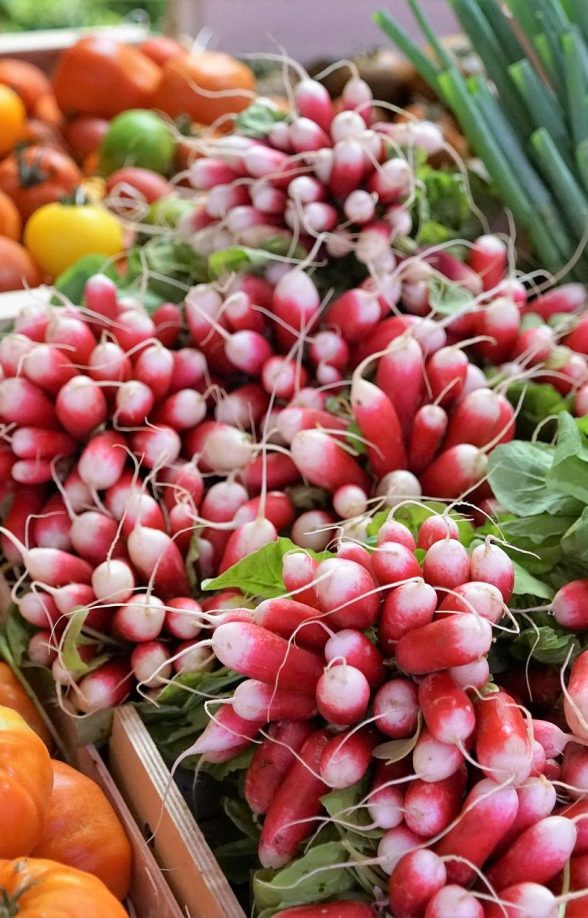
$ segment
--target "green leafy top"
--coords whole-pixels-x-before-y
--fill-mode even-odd
[[[266,137],[273,125],[288,118],[287,114],[277,108],[270,99],[259,98],[250,106],[238,114],[235,120],[235,126],[238,133],[247,137],[258,138]]]

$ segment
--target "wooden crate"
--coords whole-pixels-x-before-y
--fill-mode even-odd
[[[190,918],[245,918],[245,914],[214,857],[203,835],[148,732],[134,708],[124,706],[115,710],[109,748],[109,767],[114,779],[136,820],[148,837],[152,837],[152,849],[171,889],[184,914]]]

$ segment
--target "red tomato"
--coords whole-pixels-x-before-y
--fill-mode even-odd
[[[80,165],[87,156],[97,150],[102,139],[108,129],[109,123],[106,119],[89,116],[80,116],[69,121],[63,128],[63,134],[74,158]]]
[[[168,61],[188,54],[187,49],[176,41],[166,36],[154,36],[139,44],[139,50],[157,64],[162,66]]]

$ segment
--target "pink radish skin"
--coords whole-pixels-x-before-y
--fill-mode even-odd
[[[331,328],[341,335],[346,342],[353,344],[360,340],[376,327],[381,314],[379,304],[374,295],[360,288],[353,288],[342,294],[330,305],[326,319],[327,327]]]
[[[402,678],[395,678],[386,682],[376,693],[373,700],[373,710],[374,722],[380,732],[395,739],[408,737],[413,734],[416,727],[419,713],[417,689],[414,683]]]
[[[21,376],[0,380],[0,417],[6,424],[15,423],[21,426],[40,427],[46,429],[54,429],[58,424],[53,404],[41,389]]]
[[[32,427],[21,427],[13,432],[11,443],[12,451],[19,459],[52,459],[62,456],[70,456],[75,452],[77,445],[68,435],[61,432]]]
[[[372,751],[376,743],[375,735],[367,729],[362,730],[352,730],[333,736],[323,751],[320,761],[319,770],[321,777],[329,787],[340,789],[350,787],[364,778],[372,761]]]
[[[474,662],[489,651],[492,641],[492,630],[490,624],[481,618],[457,614],[446,616],[441,620],[413,629],[401,637],[396,647],[396,660],[401,669],[412,675],[424,674],[439,670]]]
[[[518,786],[528,778],[531,770],[532,747],[529,734],[530,728],[526,721],[520,708],[512,697],[501,690],[489,694],[480,699],[476,705],[477,728],[476,733],[476,752],[478,761],[487,778],[499,784],[507,780]],[[469,615],[463,619],[470,620]]]
[[[437,596],[433,588],[420,579],[413,582],[400,585],[391,591],[385,600],[379,622],[378,639],[380,648],[385,655],[390,656],[394,653],[396,642],[405,634],[414,628],[429,624],[433,619],[437,603]]]
[[[458,822],[437,844],[435,848],[437,854],[445,858],[452,855],[466,859],[476,867],[481,867],[496,848],[499,843],[514,821],[518,807],[518,798],[514,787],[499,787],[493,782],[485,779],[476,783],[464,801],[462,813]],[[476,875],[473,867],[458,860],[446,859],[447,877],[451,883],[469,884]],[[484,826],[484,832],[480,831],[480,826]]]
[[[336,528],[336,517],[328,511],[314,510],[302,514],[294,521],[290,535],[293,542],[302,548],[320,552],[327,548],[333,537],[333,533]]]
[[[215,522],[223,522],[230,521],[238,511],[247,501],[248,497],[246,489],[240,484],[230,479],[220,482],[211,486],[205,494],[201,506],[201,514],[204,519]]]
[[[21,460],[14,463],[11,468],[11,477],[18,483],[26,485],[33,485],[46,483],[53,480],[55,474],[52,463],[46,460],[34,459],[29,460]]]
[[[443,541],[437,541],[428,549],[423,562],[423,573],[425,581],[434,587],[454,589],[467,581],[470,576],[470,560],[466,549],[459,541],[453,538],[448,538]]]
[[[261,497],[253,498],[239,508],[236,512],[234,518],[235,523],[240,524],[254,521],[258,516],[263,505],[265,518],[279,531],[286,529],[294,522],[295,512],[291,501],[287,494],[281,491],[271,491],[266,493],[265,500]]]
[[[26,541],[29,516],[39,513],[45,503],[46,490],[42,487],[31,487],[23,490],[18,499],[13,501],[11,506],[4,518],[5,529],[21,542]],[[0,536],[0,543],[3,555],[10,561],[20,561],[21,551],[7,533],[2,532]]]
[[[495,889],[499,891],[519,883],[532,882],[545,885],[556,876],[570,858],[576,841],[577,833],[576,827],[570,819],[562,816],[549,816],[537,822],[524,831],[511,846],[489,869],[487,875],[489,881]]]
[[[75,518],[71,525],[71,537],[72,545],[76,552],[86,560],[96,565],[104,561],[113,547],[117,534],[117,523],[110,517],[97,511],[87,511]]]
[[[321,486],[334,494],[343,484],[354,484],[367,491],[369,487],[368,477],[355,460],[340,448],[332,437],[319,430],[303,430],[296,434],[291,443],[291,452],[292,458],[300,473],[313,484]]]
[[[226,546],[219,568],[219,573],[222,573],[242,559],[270,543],[277,540],[278,536],[276,528],[268,519],[258,518],[252,521],[244,523],[231,534]]]
[[[468,393],[460,400],[451,414],[443,448],[448,449],[460,443],[470,443],[481,448],[491,441],[500,419],[500,408],[497,396],[491,389],[481,388]]]
[[[118,309],[117,294],[117,288],[113,280],[104,274],[98,273],[89,278],[84,287],[84,298],[87,308],[93,313],[111,320],[116,318]]]
[[[133,369],[130,361],[119,344],[111,341],[101,341],[96,347],[90,356],[87,366],[87,373],[94,381],[119,383],[130,379]],[[114,385],[104,388],[105,394],[113,393],[115,389]]]
[[[376,586],[374,580],[365,568],[356,562],[335,558],[321,562],[316,570],[316,592],[321,609],[326,613],[325,622],[330,626],[334,625],[340,628],[350,628],[363,630],[373,624],[377,616],[380,602],[378,595],[375,591]]]
[[[275,687],[294,690],[303,694],[314,695],[318,681],[322,674],[323,668],[321,660],[311,652],[298,647],[282,638],[253,623],[230,622],[219,626],[214,632],[212,638],[212,650],[222,663],[237,672]]]
[[[78,471],[83,481],[93,490],[103,490],[113,486],[118,480],[122,473],[127,456],[127,447],[124,438],[119,434],[113,431],[106,431],[95,436],[88,444],[83,451],[78,462]]]
[[[147,581],[151,583],[164,600],[171,598],[179,593],[189,593],[190,587],[185,570],[183,558],[178,548],[167,534],[155,529],[137,525],[130,533],[127,540],[127,547],[130,559],[137,570]]]
[[[398,863],[391,874],[388,887],[390,906],[394,914],[405,916],[409,918],[420,918],[426,905],[433,895],[446,885],[446,869],[444,863],[434,852],[427,849],[418,849],[404,855]]]
[[[378,545],[372,557],[372,566],[375,577],[380,585],[392,586],[402,581],[414,578],[420,578],[422,573],[420,565],[412,552],[404,545],[394,542],[384,542]]]
[[[305,604],[295,599],[278,598],[264,600],[256,607],[253,620],[257,624],[286,639],[293,638],[296,645],[310,650],[321,651],[325,648],[325,655],[328,663],[329,658],[326,654],[326,645],[329,640],[329,631],[321,622],[325,616],[314,607]]]
[[[436,514],[427,518],[421,525],[419,529],[417,544],[419,548],[429,551],[432,545],[438,542],[442,542],[446,539],[459,539],[459,528],[456,522],[450,516]]]
[[[329,723],[338,726],[345,726],[359,723],[366,715],[370,697],[370,686],[364,674],[358,669],[345,663],[328,667],[318,681],[316,688],[316,700],[319,712]]]
[[[421,404],[423,395],[424,381],[423,352],[419,344],[412,336],[403,336],[391,342],[383,356],[379,360],[376,378],[377,384],[392,402],[400,422],[404,436],[408,436],[413,424],[415,415]]]
[[[400,825],[387,831],[379,842],[377,855],[381,869],[390,876],[399,862],[407,853],[420,848],[423,844],[423,840],[404,825]]]
[[[419,836],[430,838],[444,831],[458,815],[460,811],[467,778],[466,768],[462,766],[455,773],[444,779],[433,783],[417,779],[410,783],[405,796],[404,809],[406,825]]]
[[[268,411],[269,401],[268,393],[257,383],[249,383],[237,388],[217,402],[215,410],[215,421],[228,424],[250,430],[262,424]],[[178,408],[173,404],[174,396],[170,396],[165,404],[173,407],[175,415],[179,413]],[[193,415],[195,412],[196,402],[194,402]],[[194,394],[192,390],[180,390],[184,392],[190,391]],[[202,398],[202,404],[205,404]]]
[[[440,890],[429,900],[424,913],[424,918],[463,918],[485,918],[485,911],[481,903],[469,892],[461,886],[454,884],[449,884]]]
[[[214,657],[209,647],[203,646],[197,641],[185,641],[177,646],[174,656],[173,665],[175,672],[181,674],[208,671],[212,670],[215,664]]]
[[[147,688],[155,688],[164,684],[171,677],[173,669],[169,661],[170,655],[169,651],[165,644],[159,641],[152,641],[141,644],[132,651],[130,659],[133,674],[136,680]]]
[[[374,908],[366,903],[355,901],[330,901],[319,905],[309,905],[297,906],[275,913],[274,918],[375,918]]]
[[[347,367],[349,360],[349,348],[347,343],[337,332],[326,329],[318,332],[315,336],[310,346],[309,353],[310,360],[317,365],[323,361],[343,371]]]
[[[313,731],[312,725],[306,721],[286,721],[271,724],[268,730],[268,734],[257,748],[245,775],[244,794],[246,801],[255,814],[265,814],[271,803],[288,771],[296,760],[295,753],[299,753],[303,745]]]
[[[132,687],[130,670],[127,662],[112,662],[105,664],[84,677],[78,684],[75,694],[75,703],[77,708],[84,713],[89,713],[114,707],[122,703],[129,693]]]
[[[133,451],[145,467],[151,469],[158,469],[176,462],[181,450],[181,442],[177,432],[171,427],[161,425],[153,428],[149,427],[133,432],[130,437],[130,444]]]
[[[300,751],[300,760],[296,760],[287,773],[268,808],[262,830],[258,851],[259,859],[264,867],[277,868],[284,866],[295,856],[301,843],[315,828],[315,819],[321,812],[321,798],[327,791],[327,785],[317,777],[323,751],[330,739],[329,733],[319,729],[306,740]]]
[[[214,711],[207,726],[192,746],[184,753],[182,757],[189,755],[204,755],[208,761],[217,762],[228,761],[250,746],[252,740],[258,732],[263,723],[252,721],[246,721],[238,716],[230,704],[223,704]]]
[[[186,347],[173,352],[172,354],[174,363],[172,376],[168,395],[185,388],[198,388],[203,382],[205,378],[207,370],[207,364],[205,355],[199,350],[193,348]]]
[[[104,562],[96,567],[92,573],[91,580],[91,585],[97,599],[114,604],[126,601],[133,593],[135,586],[135,580],[133,572],[129,565],[122,560],[112,559]]]
[[[27,350],[22,361],[22,372],[31,383],[52,395],[56,396],[62,386],[66,384],[68,380],[75,376],[78,372],[68,355],[51,345],[45,344],[39,344]],[[10,363],[5,371],[9,375],[17,375],[18,365],[14,366],[14,372],[9,372],[12,368]],[[15,356],[23,353],[22,345],[18,342]]]
[[[571,581],[559,589],[552,601],[552,608],[555,620],[562,626],[576,631],[588,629],[588,579]]]
[[[412,429],[410,434],[408,454],[410,467],[415,474],[421,474],[432,462],[440,449],[448,424],[448,417],[443,408],[438,405],[428,404],[421,407],[415,414]]]
[[[232,701],[233,708],[238,715],[244,719],[265,722],[280,720],[308,720],[316,714],[317,708],[314,699],[308,695],[298,695],[289,689],[275,689],[266,683],[249,679],[239,684],[235,690]]]
[[[562,771],[562,780],[564,784],[569,786],[568,793],[571,798],[575,799],[584,797],[588,792],[588,754],[586,748],[572,742],[567,744],[563,754]]]
[[[173,347],[177,342],[183,326],[183,318],[179,307],[172,303],[162,303],[152,314],[151,318],[155,326],[155,333],[158,340],[161,344],[168,348]]]
[[[277,425],[280,434],[286,443],[291,443],[295,436],[302,430],[309,430],[317,428],[322,428],[331,432],[335,429],[343,431],[347,429],[347,423],[326,411],[317,408],[289,405],[279,414]],[[352,485],[343,485],[342,488],[355,486]]]
[[[336,660],[342,660],[358,669],[363,673],[372,689],[381,685],[384,680],[386,671],[383,665],[382,656],[376,647],[363,632],[351,629],[343,629],[329,638],[324,645],[324,653],[326,661],[330,663]]]
[[[556,805],[556,790],[553,784],[543,776],[528,778],[526,782],[516,789],[519,803],[516,817],[509,830],[505,835],[498,849],[498,854],[508,849],[521,834],[533,825],[552,814]],[[568,815],[564,810],[564,815]]]
[[[351,401],[354,418],[362,434],[368,442],[367,450],[371,466],[378,478],[397,469],[406,467],[406,457],[402,437],[402,432],[399,417],[391,401],[381,389],[360,377],[355,377],[352,382]]]
[[[503,549],[489,541],[477,546],[472,552],[470,558],[470,568],[471,580],[487,582],[499,589],[506,604],[510,600],[514,585],[514,569],[511,560]]]
[[[400,544],[407,548],[411,553],[416,549],[416,544],[411,532],[404,524],[398,522],[390,516],[383,524],[377,534],[377,542],[378,546],[391,542]]]
[[[303,271],[295,268],[284,275],[277,284],[274,290],[272,309],[276,317],[292,328],[292,332],[278,324],[275,328],[279,343],[283,348],[288,349],[296,342],[296,334],[310,327],[313,319],[317,317],[320,304],[320,296],[311,278]],[[291,129],[295,130],[295,121]]]
[[[3,372],[3,376],[9,377],[18,375],[20,370],[24,363],[24,358],[35,346],[33,341],[25,335],[14,332],[4,336],[0,344],[0,367]]]
[[[39,515],[30,520],[28,530],[30,543],[37,547],[58,548],[67,551],[72,550],[71,531],[71,520],[61,495],[54,494],[40,510]],[[11,525],[10,530],[14,531]]]
[[[297,83],[294,94],[294,102],[299,115],[311,119],[325,131],[329,131],[335,112],[331,98],[325,87],[316,80],[304,79]]]
[[[473,706],[467,695],[454,683],[450,676],[444,673],[433,673],[425,678],[421,683],[418,690],[418,700],[426,725],[435,739],[448,744],[454,743],[458,745],[464,743],[473,732],[476,725],[476,719]]]
[[[367,808],[370,818],[377,827],[386,830],[400,825],[404,818],[404,802],[401,787],[387,785],[383,782],[376,781],[367,798]]]
[[[155,640],[161,632],[165,618],[165,605],[158,597],[148,594],[135,594],[129,601],[121,605],[114,614],[113,623],[113,629],[121,638],[136,643],[140,643]]]
[[[203,621],[203,610],[199,603],[189,597],[175,597],[167,601],[164,628],[167,633],[181,640],[193,640],[200,633]]]
[[[528,918],[556,918],[560,910],[560,904],[551,891],[544,886],[533,882],[522,882],[502,890],[497,894],[501,904],[493,902],[488,902],[484,911],[484,918]],[[566,914],[573,914],[570,910],[566,908]]]
[[[443,451],[426,470],[421,478],[421,483],[424,494],[451,499],[460,497],[477,485],[485,475],[488,461],[486,455],[476,447],[470,444],[459,444],[451,448]]]
[[[174,360],[172,352],[159,344],[155,344],[142,350],[135,362],[133,374],[133,378],[146,386],[153,395],[154,399],[158,401],[168,393],[172,378],[174,366]]]
[[[282,489],[298,483],[301,477],[296,465],[290,457],[282,454],[269,454],[265,463],[261,456],[251,460],[241,473],[241,479],[251,493],[259,493],[262,489],[264,482],[269,489]]]
[[[461,394],[465,382],[468,363],[466,355],[459,349],[455,347],[443,347],[434,353],[429,359],[426,365],[426,372],[429,385],[434,401],[444,407],[456,401]]]
[[[50,630],[42,630],[36,632],[31,638],[28,644],[27,649],[28,660],[35,665],[49,667],[53,664],[57,656],[57,652],[53,645],[53,638]]]
[[[245,329],[234,333],[228,338],[225,344],[225,352],[227,357],[235,367],[253,377],[260,376],[266,362],[271,358],[273,351],[268,341],[259,333],[255,331]]]
[[[577,658],[572,666],[566,694],[564,698],[564,710],[566,721],[571,733],[583,740],[588,740],[588,652],[583,652]]]
[[[263,387],[268,394],[275,394],[276,398],[287,400],[291,399],[299,388],[305,387],[309,380],[308,372],[294,360],[280,355],[269,356],[265,361],[261,373],[261,382]]]
[[[70,615],[78,606],[91,606],[95,599],[93,588],[86,584],[82,584],[70,583],[60,588],[53,590],[51,594],[60,613],[65,616]],[[97,611],[102,611],[97,609],[92,609],[90,614]]]
[[[154,396],[150,388],[140,381],[133,379],[121,384],[117,390],[115,400],[115,409],[112,422],[119,427],[133,427],[145,422],[150,414],[154,404]]]
[[[489,665],[486,658],[483,657],[472,663],[450,668],[448,671],[455,684],[465,690],[472,688],[482,689],[489,681],[490,675]]]
[[[415,773],[420,780],[429,783],[435,783],[448,778],[455,774],[464,762],[464,756],[455,745],[442,743],[434,738],[426,728],[421,731],[413,753],[412,760]]]
[[[549,721],[540,720],[533,718],[533,735],[536,740],[540,742],[544,749],[547,758],[557,758],[564,750],[571,737],[563,732],[557,725]]]
[[[469,265],[480,277],[484,291],[489,291],[496,287],[504,277],[507,267],[508,251],[504,242],[496,235],[489,234],[478,237],[475,241],[470,251],[469,258]]]
[[[24,620],[38,628],[49,629],[59,621],[60,613],[53,598],[50,594],[39,591],[26,593],[18,599],[17,604],[20,613]]]
[[[508,297],[502,296],[494,299],[477,314],[475,324],[477,334],[492,339],[476,342],[475,349],[484,359],[496,364],[506,361],[512,353],[520,331],[521,316],[518,306]]]
[[[84,321],[65,315],[59,315],[52,319],[47,327],[45,338],[46,343],[56,345],[66,351],[71,360],[78,364],[86,364],[97,343],[89,327]]]
[[[452,592],[445,596],[439,606],[439,612],[448,611],[470,613],[474,613],[495,624],[501,619],[504,613],[504,601],[498,587],[482,581],[469,580],[468,582],[456,586]]]
[[[62,550],[49,548],[33,548],[28,551],[23,545],[20,550],[23,562],[31,579],[48,586],[59,587],[72,582],[90,583],[93,571],[91,565],[84,560]]]
[[[204,483],[200,472],[195,464],[181,460],[176,463],[161,470],[157,480],[159,488],[166,506],[171,509],[178,499],[190,498],[195,507],[200,507],[204,490]]]

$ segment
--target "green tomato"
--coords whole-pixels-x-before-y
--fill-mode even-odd
[[[181,219],[185,216],[194,212],[195,208],[194,202],[174,195],[170,195],[161,198],[153,203],[150,207],[145,218],[146,223],[167,228],[175,228]]]
[[[171,129],[165,120],[153,112],[140,109],[132,109],[118,115],[112,121],[99,147],[99,159],[100,169],[103,174],[109,175],[116,170],[128,166],[136,166],[152,170],[163,175],[169,174],[172,169],[175,151],[175,142]]]

